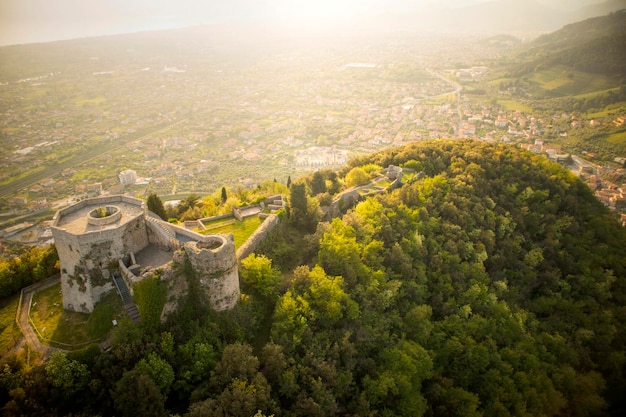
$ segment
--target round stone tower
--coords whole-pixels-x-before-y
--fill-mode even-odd
[[[233,235],[208,235],[199,240],[185,243],[184,248],[193,269],[200,282],[201,287],[209,298],[210,306],[214,311],[221,311],[233,308],[236,304],[240,294],[236,253]]]

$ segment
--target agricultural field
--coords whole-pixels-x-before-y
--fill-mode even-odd
[[[549,69],[540,70],[532,73],[528,77],[529,82],[542,89],[553,93],[559,96],[566,96],[568,95],[575,96],[609,89],[614,86],[614,79],[611,77],[583,72],[576,71],[566,67],[557,66]]]
[[[619,144],[626,142],[626,131],[622,131],[622,132],[613,133],[607,137],[607,141],[611,143],[621,143]]]
[[[512,111],[518,111],[530,113],[532,111],[531,107],[517,100],[498,100],[498,104],[507,110]]]

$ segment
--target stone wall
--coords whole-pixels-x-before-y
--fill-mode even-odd
[[[108,274],[108,269],[111,263],[115,262],[129,252],[138,252],[147,246],[149,242],[144,218],[141,215],[118,228],[86,233],[80,235],[64,234],[65,239],[59,239],[63,234],[55,233],[56,248],[61,248],[59,254],[62,266],[62,284],[64,299],[64,308],[71,311],[91,312],[102,296],[115,288]]]
[[[277,226],[280,221],[278,215],[274,214],[268,215],[260,226],[237,251],[237,259],[241,260],[250,255],[254,251],[261,241],[265,239],[271,230],[272,230]]]
[[[175,250],[174,260],[188,257],[203,291],[207,294],[211,309],[218,311],[230,309],[236,305],[240,295],[237,259],[233,236],[213,235],[203,236],[179,226],[174,225],[146,216],[145,204],[140,200],[123,196],[111,196],[82,201],[57,213],[52,227],[61,263],[61,277],[64,308],[71,311],[91,312],[102,296],[115,288],[108,270],[113,267],[120,269],[130,289],[137,279],[121,260],[128,254],[138,253],[151,243],[163,249]],[[188,288],[186,283],[168,282],[168,301],[171,294],[179,294]],[[99,217],[99,213],[90,211],[84,215],[79,210],[92,208],[109,207],[111,212],[105,217]],[[177,251],[181,244],[175,237],[184,236],[192,241],[185,243],[183,251]],[[171,266],[167,266],[165,276],[173,275]],[[114,208],[122,210],[121,216]],[[168,304],[168,312],[174,307]],[[267,220],[261,227],[266,227]]]
[[[106,294],[115,288],[108,269],[112,264],[117,265],[118,259],[130,252],[138,252],[149,244],[145,218],[143,214],[144,206],[142,202],[125,196],[111,196],[88,200],[84,200],[57,213],[52,229],[61,265],[61,278],[64,310],[90,313],[97,302]],[[108,206],[112,207],[121,206],[120,201],[134,206],[129,220],[118,226],[114,224],[120,220],[121,212],[117,211],[115,215],[102,218],[93,218],[87,213],[87,220],[90,225],[94,219],[98,223],[99,229],[77,234],[71,227],[69,231],[62,227],[56,227],[58,220],[85,208]]]
[[[203,223],[199,220],[188,220],[183,222],[185,229],[192,230],[196,229],[197,228],[202,230],[206,229],[206,228]]]
[[[278,204],[279,202],[282,203],[283,201],[283,196],[279,194],[277,195],[276,195],[268,197],[264,200],[263,201],[265,205],[272,204]]]
[[[145,211],[145,204],[139,200],[135,199],[135,198],[122,195],[114,195],[110,196],[99,197],[92,199],[85,199],[78,202],[70,206],[60,210],[55,214],[53,221],[58,218],[64,216],[68,215],[74,212],[82,209],[87,206],[94,205],[96,201],[98,205],[115,205],[115,203],[123,202],[128,204],[135,205],[142,207]]]
[[[81,265],[82,258],[80,250],[80,243],[77,235],[70,234],[62,230],[55,233],[55,239],[58,256],[62,260],[61,267],[61,284],[63,296],[63,306],[65,310],[88,312],[93,311],[95,303],[92,293],[92,287],[91,283],[87,278],[86,272]]]
[[[176,272],[176,269],[170,264],[162,267],[162,273],[159,279],[167,285],[167,295],[166,302],[161,313],[161,322],[165,322],[169,316],[171,314],[177,310],[180,299],[189,293],[189,285],[185,276],[182,274]],[[177,264],[181,264],[185,262],[185,253],[182,249],[173,253],[173,263]]]
[[[225,214],[199,219],[199,221],[204,222],[208,222],[232,217],[232,213],[228,213],[230,214]]]
[[[137,280],[137,277],[127,268],[122,259],[118,259],[118,266],[120,270],[122,278],[125,282],[127,287],[128,287],[130,294],[133,295],[133,284],[135,284]]]
[[[174,224],[168,223],[163,225],[163,226],[168,228],[172,233],[184,236],[192,240],[196,240],[204,238],[205,236],[199,234],[191,230],[186,229],[183,227]]]
[[[164,250],[169,250],[176,249],[171,247],[171,239],[173,239],[173,235],[168,234],[167,230],[165,229],[166,225],[163,225],[163,221],[153,218],[147,218],[147,234],[149,243],[154,245]]]
[[[335,199],[331,204],[326,211],[331,218],[339,217],[344,213],[350,208],[356,205],[360,199],[360,195],[358,190],[351,190],[340,195],[340,197]]]
[[[201,241],[185,243],[184,249],[204,292],[208,295],[211,308],[216,311],[221,311],[233,308],[236,304],[240,294],[237,262],[233,236],[212,235],[203,237]]]

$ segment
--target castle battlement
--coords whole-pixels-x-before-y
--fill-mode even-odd
[[[214,310],[223,310],[233,308],[239,296],[239,285],[236,254],[232,234],[227,237],[219,235],[204,236],[177,226],[149,218],[145,204],[142,200],[120,195],[116,195],[83,200],[56,213],[51,226],[61,266],[61,278],[64,308],[71,311],[91,312],[102,296],[115,288],[110,270],[118,268],[120,260],[134,258],[135,254],[157,251],[173,252],[183,246]],[[133,265],[133,270],[141,269],[141,265]]]
[[[83,200],[71,206],[58,211],[53,220],[52,227],[77,235],[93,232],[99,232],[104,228],[116,228],[133,219],[145,215],[146,210],[144,201],[124,196],[114,196],[100,197]],[[116,209],[116,212],[106,212],[101,215],[97,212],[100,208],[105,208],[105,212],[107,207]]]
[[[230,234],[228,238],[218,235],[205,236],[202,240],[185,243],[184,248],[192,267],[198,276],[202,288],[208,293],[211,309],[218,311],[230,309],[234,307],[240,295],[236,254],[234,240]]]

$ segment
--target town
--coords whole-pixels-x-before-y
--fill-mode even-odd
[[[360,40],[344,38],[330,49],[325,42],[293,48],[294,39],[280,44],[258,41],[235,54],[210,42],[199,46],[169,45],[171,52],[159,54],[135,39],[101,39],[85,47],[80,39],[69,43],[68,62],[42,59],[41,69],[13,66],[0,73],[0,134],[5,145],[0,153],[0,233],[3,241],[30,245],[51,243],[49,221],[56,210],[88,197],[124,194],[146,198],[151,192],[172,200],[186,194],[209,195],[222,186],[251,189],[267,178],[285,183],[288,178],[322,168],[339,169],[352,157],[419,140],[469,138],[479,141],[513,143],[566,165],[583,178],[605,205],[620,212],[626,208],[626,184],[625,155],[600,155],[575,148],[570,139],[624,124],[625,118],[619,109],[590,118],[584,113],[532,109],[516,96],[516,88],[500,82],[494,74],[502,57],[511,46],[511,39],[483,43],[481,38],[417,37]],[[225,34],[215,33],[216,38],[233,43]]]

